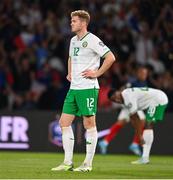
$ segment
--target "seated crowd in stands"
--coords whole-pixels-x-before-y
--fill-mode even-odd
[[[101,88],[100,92],[98,105],[99,109],[109,110],[112,105],[108,100],[106,94],[111,87],[117,88],[121,85],[135,79],[135,71],[138,64],[148,66],[149,72],[149,86],[161,89],[166,92],[169,98],[169,104],[168,111],[173,111],[171,102],[173,102],[173,5],[173,1],[165,1],[160,0],[153,2],[149,0],[116,0],[89,0],[83,1],[75,0],[71,1],[65,0],[25,0],[1,0],[0,9],[0,109],[19,110],[45,109],[52,110],[61,110],[62,106],[69,84],[66,79],[67,70],[68,48],[70,39],[73,35],[70,30],[70,12],[76,9],[84,9],[89,11],[92,17],[92,20],[88,29],[102,39],[111,49],[117,57],[117,62],[112,66],[111,70],[106,73],[99,79]]]

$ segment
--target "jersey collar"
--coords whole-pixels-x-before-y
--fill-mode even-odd
[[[87,32],[80,40],[81,41],[91,32]]]

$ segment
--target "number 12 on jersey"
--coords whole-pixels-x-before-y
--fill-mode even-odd
[[[80,47],[74,47],[74,56],[78,56],[79,48]]]

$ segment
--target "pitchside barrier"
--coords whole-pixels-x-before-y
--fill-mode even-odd
[[[59,126],[58,121],[59,116],[57,116],[56,112],[44,111],[26,111],[14,112],[0,111],[0,150],[21,151],[27,151],[56,152],[63,152],[62,147],[61,130]],[[166,154],[170,155],[173,154],[173,114],[167,113],[164,121],[157,124],[154,129],[154,141],[152,149],[152,154]],[[130,153],[128,147],[133,139],[134,131],[130,123],[125,127],[124,127],[116,137],[110,144],[108,151],[110,153],[122,153],[126,154]],[[109,132],[109,128],[116,120],[117,112],[99,112],[97,115],[97,124],[99,140],[103,138]],[[81,118],[77,118],[73,124],[73,128],[75,136],[75,152],[85,152],[85,133],[82,122]],[[97,148],[97,153],[99,153],[98,146]]]

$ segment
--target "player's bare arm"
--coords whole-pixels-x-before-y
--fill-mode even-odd
[[[87,70],[82,73],[82,76],[86,78],[96,78],[100,76],[110,68],[111,66],[115,61],[116,60],[114,54],[112,52],[108,52],[105,57],[104,61],[101,67],[97,70]]]
[[[68,63],[68,73],[66,77],[69,82],[71,82],[71,58],[69,56]]]

